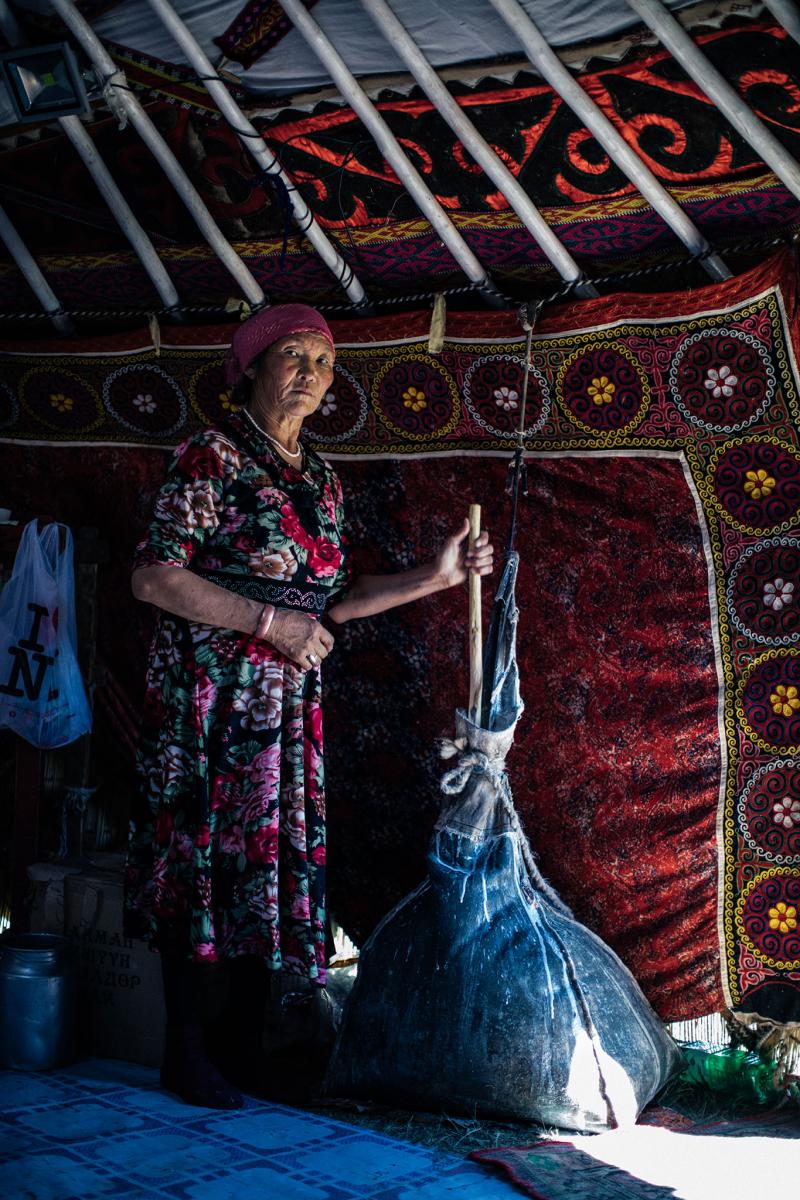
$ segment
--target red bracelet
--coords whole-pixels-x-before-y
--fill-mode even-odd
[[[275,615],[275,607],[268,603],[263,606],[253,633],[254,638],[265,640]]]

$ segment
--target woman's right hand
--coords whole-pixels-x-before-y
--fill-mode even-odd
[[[320,622],[298,611],[287,609],[276,609],[268,630],[266,640],[282,654],[304,670],[315,669],[333,648],[334,638]]]

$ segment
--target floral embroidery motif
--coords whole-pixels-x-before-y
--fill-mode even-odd
[[[145,394],[139,393],[133,400],[134,406],[141,412],[145,414],[151,414],[155,411],[157,406],[151,394]]]
[[[797,686],[792,685],[788,686],[780,684],[770,696],[770,703],[775,714],[790,718],[800,707],[800,699]]]
[[[712,392],[713,399],[718,399],[731,396],[738,381],[737,377],[731,373],[730,367],[723,365],[719,369],[713,368],[709,369],[704,384],[705,388]]]
[[[50,403],[57,411],[62,413],[71,411],[74,406],[74,402],[72,398],[60,392],[50,394]]]
[[[329,415],[337,410],[337,404],[333,393],[329,392],[324,396],[320,409],[321,415],[325,416]]]
[[[404,407],[412,409],[415,413],[427,407],[424,393],[415,387],[411,386],[403,394],[403,399]]]
[[[763,598],[765,606],[773,608],[776,613],[793,602],[794,583],[790,581],[785,581],[781,578],[777,578],[773,581],[765,583]]]
[[[746,472],[746,481],[744,485],[744,491],[750,494],[751,498],[755,500],[768,497],[776,485],[776,481],[765,469],[761,468],[757,470],[750,470]]]
[[[518,391],[504,386],[494,390],[495,402],[497,406],[505,411],[509,411],[518,408]]]
[[[226,390],[219,393],[218,399],[223,410],[227,412],[237,412],[240,410],[241,406],[233,402],[231,390]]]
[[[616,389],[615,385],[607,376],[603,375],[593,379],[588,389],[588,393],[594,404],[598,406],[611,403]]]
[[[787,796],[773,805],[773,819],[774,823],[790,831],[795,826],[800,826],[800,800]]]
[[[784,901],[780,901],[777,905],[768,910],[770,928],[784,934],[788,933],[797,927],[797,911],[794,905],[787,905]]]

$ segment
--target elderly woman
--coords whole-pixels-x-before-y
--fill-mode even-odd
[[[330,466],[299,438],[304,419],[316,410],[333,379],[335,352],[331,333],[321,314],[301,304],[272,307],[247,320],[235,333],[225,366],[242,408],[223,423],[194,435],[179,448],[160,492],[147,537],[138,548],[132,591],[160,611],[149,659],[144,725],[139,757],[143,794],[132,824],[126,891],[127,926],[161,951],[167,1018],[162,1085],[191,1103],[230,1109],[243,1103],[239,1087],[250,1087],[262,1066],[258,1047],[269,973],[282,968],[324,986],[326,976],[325,819],[320,667],[334,647],[334,628],[351,619],[373,615],[492,570],[492,549],[483,533],[473,551],[465,552],[468,522],[444,542],[434,560],[400,575],[351,577],[340,482]],[[228,962],[232,994],[229,1058],[212,1066],[203,1036],[201,998],[209,963]]]

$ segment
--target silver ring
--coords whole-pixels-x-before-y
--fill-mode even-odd
[[[313,652],[308,652],[307,657],[312,666],[316,666],[320,661],[319,657]]]

